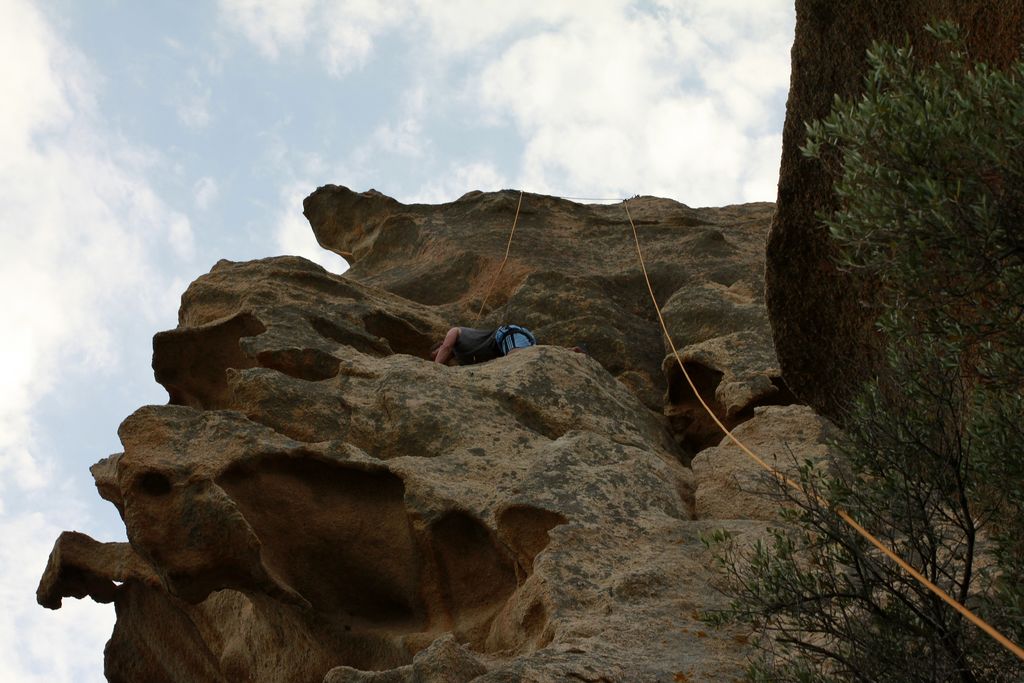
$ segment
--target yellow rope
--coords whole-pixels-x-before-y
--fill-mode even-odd
[[[1020,659],[1024,661],[1024,650],[1004,636],[993,627],[921,574],[844,511],[833,507],[818,494],[811,492],[811,496],[824,507],[831,510],[848,525],[912,577]],[[796,491],[807,494],[798,484],[770,465],[737,438],[714,413],[701,395],[685,367],[664,320],[647,272],[635,224],[629,211],[627,200],[621,200],[631,227],[641,269],[662,330],[683,375],[697,399],[708,414],[725,435],[745,454],[780,481],[784,482]],[[477,315],[478,321],[491,290],[501,273],[509,255],[522,202],[523,193],[521,189],[515,216],[509,237],[504,258],[484,297]]]
[[[811,493],[819,504],[832,510],[836,515],[911,576],[1020,659],[1024,661],[1024,650],[1001,634],[994,628],[921,574],[841,509],[833,508],[819,495]],[[631,226],[638,256],[643,274],[662,329],[678,364],[685,378],[698,400],[724,434],[747,455],[774,476],[796,490],[805,493],[800,486],[767,463],[744,444],[719,420],[700,394],[695,384],[689,375],[669,333],[647,273],[635,225],[629,211],[626,200],[623,204]]]
[[[490,283],[482,301],[474,322],[479,320],[490,293],[501,274],[508,259],[519,215],[523,197],[523,191],[521,189],[514,219],[509,237],[505,254],[497,272]]]

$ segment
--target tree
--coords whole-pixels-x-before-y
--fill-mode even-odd
[[[844,509],[924,575],[1020,645],[1024,639],[1024,424],[1024,62],[1002,72],[971,62],[955,25],[945,23],[927,27],[946,55],[933,64],[920,64],[911,47],[876,44],[867,52],[869,67],[863,96],[851,102],[837,97],[829,117],[808,125],[805,155],[818,159],[833,177],[838,209],[821,217],[835,246],[836,264],[874,284],[886,362],[877,378],[865,385],[845,417],[845,433],[835,444],[836,459],[825,469],[802,464],[798,492],[774,480],[766,491],[785,506],[784,524],[747,552],[732,547],[724,533],[716,534],[732,606],[711,620],[743,619],[760,629],[761,655],[749,670],[753,680],[962,681],[1024,680],[1024,664],[874,549],[831,511]]]

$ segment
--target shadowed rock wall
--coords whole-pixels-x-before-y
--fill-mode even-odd
[[[874,329],[873,293],[870,284],[838,271],[832,264],[827,232],[815,217],[817,211],[834,209],[831,183],[818,162],[803,157],[798,149],[805,143],[805,123],[828,115],[835,93],[847,98],[862,92],[866,67],[865,52],[874,40],[902,43],[908,36],[920,59],[930,59],[933,44],[922,27],[938,19],[953,19],[963,27],[973,59],[1003,66],[1017,58],[1024,35],[1024,2],[1020,0],[909,0],[900,2],[809,0],[796,0],[796,34],[792,54],[791,84],[785,122],[777,207],[767,246],[766,273],[766,299],[776,351],[787,385],[803,401],[833,417],[839,417],[854,388],[872,376],[878,359]]]

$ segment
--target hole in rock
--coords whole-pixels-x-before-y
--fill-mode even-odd
[[[148,496],[163,496],[169,493],[172,488],[171,483],[167,476],[159,472],[153,471],[148,471],[139,476],[137,483],[138,489]]]
[[[502,538],[516,553],[520,564],[527,574],[531,573],[536,556],[547,547],[550,540],[549,531],[556,526],[567,522],[566,518],[561,514],[525,505],[513,505],[502,511],[498,516],[499,532]]]
[[[529,387],[510,389],[506,387],[500,387],[493,395],[502,405],[502,409],[521,426],[535,433],[553,441],[558,439],[570,430],[571,426],[565,419],[549,406],[544,405],[543,398],[538,396],[536,392]]]
[[[697,395],[701,397],[724,424],[731,429],[733,425],[715,398],[715,392],[724,375],[721,371],[693,361],[683,363],[687,373],[693,381],[697,391],[696,395],[677,364],[669,372],[668,405],[665,410],[673,433],[683,449],[692,456],[705,448],[718,444],[723,437],[722,432],[698,400]]]
[[[260,352],[257,357],[259,364],[264,367],[276,370],[294,378],[307,381],[319,381],[336,377],[340,366],[340,360],[334,356],[320,349],[285,349]]]
[[[697,362],[683,362],[686,373],[693,382],[700,396],[712,406],[715,399],[715,392],[725,373]],[[676,364],[673,368],[669,381],[669,399],[672,404],[681,404],[688,400],[698,403],[692,388]]]
[[[522,629],[525,637],[529,640],[533,641],[533,650],[541,649],[549,644],[553,636],[551,632],[545,632],[548,622],[546,610],[542,602],[538,600],[530,606],[522,623]]]
[[[376,356],[384,356],[391,354],[391,349],[377,337],[370,334],[364,329],[345,320],[332,321],[321,317],[310,317],[309,322],[319,335],[325,338],[340,344],[349,346],[364,354]]]
[[[212,409],[229,407],[231,398],[226,379],[226,368],[244,369],[256,366],[255,360],[242,351],[239,344],[240,338],[260,335],[267,329],[252,313],[241,313],[225,321],[204,327],[171,330],[155,334],[153,341],[153,366],[155,379],[168,390],[170,404],[187,406],[200,409]]]
[[[383,311],[373,311],[364,317],[363,322],[366,328],[372,335],[386,339],[394,353],[406,354],[429,359],[433,340],[410,323]]]
[[[781,377],[771,377],[771,382],[777,390],[772,393],[764,396],[751,403],[736,415],[737,424],[752,418],[756,407],[767,406],[781,406],[797,404],[799,401]]]
[[[673,366],[669,373],[669,405],[664,410],[677,441],[692,456],[706,448],[718,445],[725,436],[697,399],[696,395],[677,366]],[[753,417],[755,408],[760,406],[789,405],[798,402],[781,377],[771,377],[775,390],[755,400],[734,415],[727,416],[724,409],[715,399],[715,393],[724,373],[696,362],[685,362],[684,366],[697,388],[699,395],[711,408],[718,419],[730,430]]]
[[[424,529],[414,527],[404,505],[404,483],[388,471],[365,471],[311,454],[290,455],[278,454],[234,465],[217,479],[261,540],[261,559],[273,575],[305,597],[344,649],[343,663],[364,670],[386,669],[402,664],[409,653],[402,645],[449,631],[479,650],[485,649],[490,626],[517,589],[516,558],[483,522],[461,511],[449,511]],[[559,522],[560,516],[528,508],[506,514],[524,552],[534,553],[545,544],[543,529]],[[546,616],[540,612],[533,619],[546,624]]]
[[[779,391],[768,399],[772,400],[771,405],[793,405],[801,402],[790,389],[782,377],[771,377],[771,382]]]
[[[446,514],[432,525],[434,551],[437,562],[440,595],[449,612],[456,634],[479,648],[483,647],[491,621],[517,587],[514,561],[479,520],[463,512],[455,511]]]
[[[420,597],[421,559],[403,502],[404,484],[399,477],[385,471],[367,472],[309,456],[272,456],[233,466],[217,481],[232,498],[261,541],[263,562],[282,580],[303,595],[318,612],[330,614],[339,624],[402,633],[418,631],[425,626],[425,613]]]

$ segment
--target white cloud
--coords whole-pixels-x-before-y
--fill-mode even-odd
[[[424,118],[429,113],[428,95],[422,87],[415,87],[401,97],[401,105],[390,119],[377,124],[363,142],[350,149],[345,163],[332,169],[326,163],[315,169],[307,163],[302,164],[304,170],[292,176],[321,176],[328,171],[340,172],[346,183],[354,183],[356,179],[349,174],[361,177],[366,169],[374,168],[382,158],[397,157],[407,164],[410,159],[416,161],[418,167],[425,168],[433,159],[433,144],[425,129]]]
[[[115,618],[111,607],[75,603],[56,615],[34,605],[33,594],[50,548],[61,528],[89,526],[84,504],[76,491],[63,488],[58,460],[44,446],[36,409],[51,392],[83,390],[82,378],[120,372],[125,343],[146,345],[152,328],[172,322],[174,310],[166,310],[167,260],[191,258],[193,238],[189,218],[168,208],[144,178],[156,155],[125,143],[95,109],[96,76],[89,65],[55,33],[39,10],[28,0],[8,0],[0,5],[0,60],[0,92],[16,95],[0,98],[0,217],[0,316],[6,323],[0,342],[0,373],[5,379],[0,398],[0,564],[0,680],[78,681],[99,679],[102,647]],[[90,394],[76,400],[101,401],[104,397]],[[148,329],[134,337],[141,320]]]
[[[380,2],[376,0],[220,0],[221,15],[229,25],[240,32],[269,59],[277,60],[284,51],[301,51],[308,44],[315,44],[326,67],[334,76],[341,76],[364,65],[371,54],[375,38],[381,33],[398,25],[409,16],[411,5],[407,0]]]
[[[179,119],[186,126],[192,128],[204,128],[210,124],[212,117],[209,110],[210,93],[208,90],[201,93],[193,93],[178,102],[176,108],[176,112]]]
[[[419,157],[423,155],[425,146],[423,127],[421,121],[412,116],[408,116],[395,123],[383,123],[376,128],[371,136],[371,146],[375,151],[381,151],[402,156]]]
[[[508,184],[507,180],[493,164],[484,162],[454,162],[447,167],[440,177],[429,180],[416,191],[402,200],[411,203],[441,203],[450,202],[470,191],[495,191],[506,188]]]
[[[431,41],[431,49],[445,58],[457,58],[469,52],[493,52],[508,35],[526,30],[538,32],[557,26],[569,18],[585,13],[595,16],[603,15],[627,4],[622,0],[592,0],[584,5],[575,0],[550,0],[543,2],[517,3],[504,0],[448,0],[442,3],[429,0],[417,0],[418,19],[427,27]]]
[[[193,68],[188,70],[184,84],[180,87],[174,103],[176,113],[179,121],[187,127],[196,129],[208,127],[213,119],[210,109],[211,89],[205,84],[200,76],[199,71]]]
[[[209,176],[204,176],[197,181],[193,187],[194,201],[195,205],[201,210],[206,211],[219,198],[219,186],[215,179]]]
[[[698,3],[671,5],[664,3],[658,16],[611,5],[607,16],[578,15],[553,30],[520,38],[491,60],[477,80],[480,103],[492,115],[509,117],[525,140],[522,162],[522,183],[532,190],[568,193],[629,195],[635,192],[667,195],[692,204],[706,205],[755,200],[774,200],[775,193],[763,179],[766,174],[778,175],[778,157],[765,158],[764,133],[774,104],[783,98],[788,84],[788,63],[765,45],[788,44],[792,36],[789,24],[777,22],[778,6]]]
[[[666,18],[675,19],[699,27],[701,34],[707,42],[721,46],[727,46],[754,36],[766,35],[781,31],[791,30],[794,17],[793,1],[789,0],[758,0],[757,4],[746,0],[654,0],[656,4]]]
[[[491,47],[505,36],[528,27],[536,28],[555,24],[581,12],[577,0],[552,0],[542,3],[517,4],[501,0],[394,0],[387,2],[370,0],[218,0],[223,20],[251,42],[269,59],[278,59],[284,51],[300,52],[307,46],[314,46],[331,75],[342,76],[365,65],[372,52],[377,38],[395,28],[430,40],[430,51],[450,57]],[[590,15],[606,15],[628,4],[625,0],[598,0],[587,5],[585,12]]]
[[[330,2],[323,2],[319,8],[322,19],[317,24],[323,28],[323,33],[316,37],[321,46],[321,55],[330,73],[338,77],[364,66],[372,53],[374,41],[379,35],[400,25],[409,18],[410,4],[407,0],[391,0],[387,3],[376,0],[334,0]]]
[[[782,133],[764,135],[754,140],[750,148],[750,154],[753,161],[748,167],[748,171],[742,179],[743,186],[741,196],[754,198],[763,201],[774,201],[777,194],[782,145]]]
[[[167,240],[175,255],[182,261],[191,261],[195,256],[195,251],[194,238],[190,222],[185,216],[179,214],[170,217],[167,226]]]
[[[4,40],[0,42],[0,58],[5,66],[2,72],[5,90],[10,96],[0,98],[0,113],[5,125],[0,128],[0,147],[17,153],[26,145],[25,132],[32,129],[42,131],[65,122],[72,116],[71,108],[67,99],[68,89],[50,78],[36,79],[39,74],[52,74],[68,56],[51,50],[35,38],[43,28],[41,19],[33,9],[21,3],[9,3],[0,8],[0,16],[3,20],[0,30]]]
[[[305,7],[312,26],[303,38],[319,50],[326,70],[335,77],[367,65],[377,40],[400,29],[413,65],[413,92],[420,92],[418,106],[378,127],[348,160],[360,164],[377,154],[435,159],[465,157],[466,149],[437,149],[432,125],[457,109],[463,119],[500,129],[512,126],[521,143],[516,184],[534,191],[589,195],[647,193],[668,195],[692,204],[707,205],[756,200],[774,200],[779,148],[776,143],[788,81],[794,14],[790,0],[658,0],[652,5],[622,0],[601,0],[585,4],[564,0],[525,4],[498,0],[468,0],[373,3],[368,0],[321,0]],[[287,22],[271,27],[281,16],[269,0],[260,16],[267,25],[258,34],[287,33]],[[420,193],[434,193],[448,181],[426,180]],[[436,174],[437,164],[423,165]]]
[[[243,33],[266,56],[271,59],[277,59],[282,50],[294,49],[302,45],[306,40],[311,26],[310,13],[315,4],[315,0],[220,0],[220,9],[225,21]]]
[[[114,613],[112,605],[100,605],[88,600],[66,599],[60,611],[47,610],[36,604],[34,592],[55,539],[62,529],[52,521],[57,515],[51,509],[45,514],[36,512],[12,516],[0,516],[0,536],[5,540],[0,546],[0,604],[4,613],[0,616],[0,680],[33,683],[73,682],[102,680],[102,648],[113,630]],[[80,509],[64,510],[63,519],[81,520],[86,513]]]

